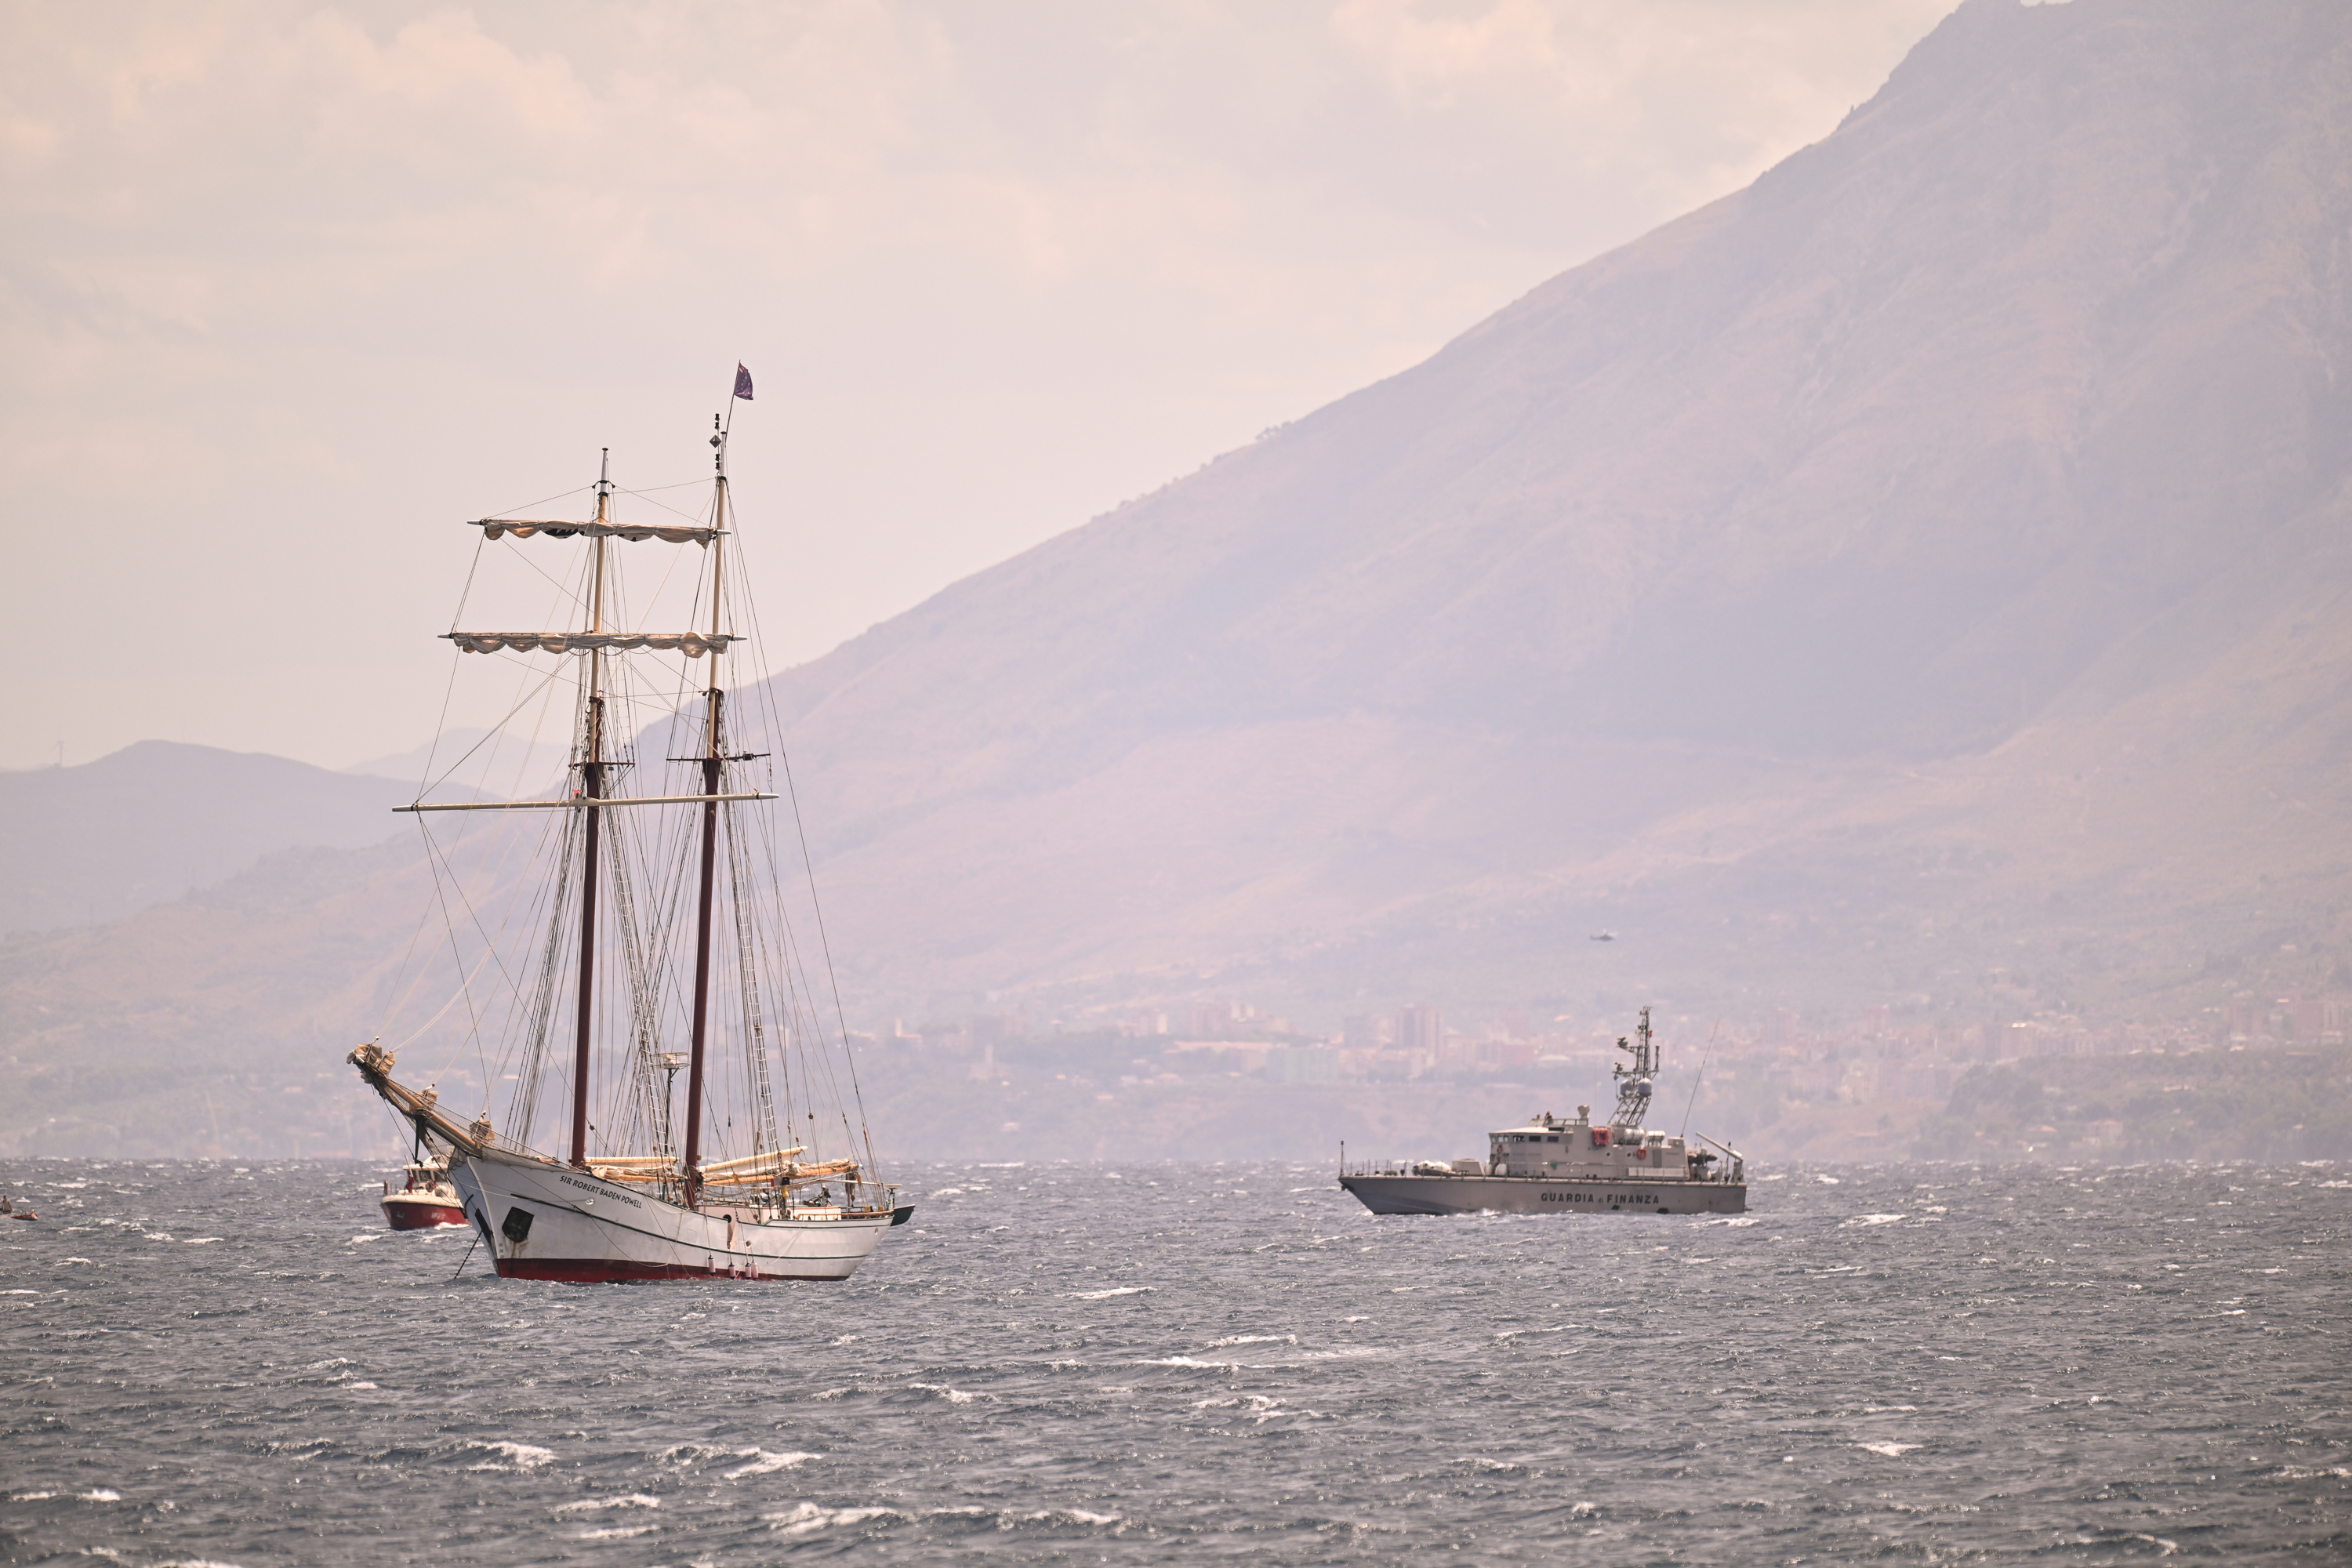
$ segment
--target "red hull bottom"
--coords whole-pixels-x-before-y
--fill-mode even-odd
[[[404,1202],[388,1199],[383,1203],[390,1228],[404,1231],[451,1226],[463,1227],[468,1223],[462,1208],[436,1203]]]
[[[498,1258],[496,1266],[500,1278],[576,1283],[596,1283],[654,1280],[738,1280],[749,1282],[836,1281],[834,1275],[751,1274],[746,1271],[645,1263],[617,1259],[533,1259]]]

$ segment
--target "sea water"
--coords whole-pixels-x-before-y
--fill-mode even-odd
[[[917,1563],[2053,1561],[2352,1560],[2352,1183],[2346,1166],[2038,1168],[1838,1166],[1765,1172],[1745,1216],[1372,1217],[1313,1166],[908,1165],[894,1173],[918,1210],[847,1285],[656,1284],[584,1287],[497,1280],[467,1231],[387,1232],[372,1165],[53,1162],[0,1164],[0,1182],[41,1218],[0,1224],[0,1560],[147,1563],[762,1563],[808,1554]]]

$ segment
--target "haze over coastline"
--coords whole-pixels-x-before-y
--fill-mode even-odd
[[[950,586],[766,684],[793,752],[854,1031],[908,1089],[884,1114],[911,1127],[954,1118],[956,1154],[1098,1148],[1112,1123],[1142,1117],[1174,1157],[1213,1141],[1318,1149],[1355,1127],[1404,1142],[1589,1089],[1630,1006],[1659,1000],[1685,1060],[1716,1023],[1734,1047],[1699,1103],[1767,1148],[1849,1148],[1873,1137],[1946,1156],[2074,1149],[2189,1155],[2214,1131],[2164,1095],[2227,1096],[2205,1055],[2251,1049],[2297,1094],[2257,1109],[2281,1149],[2325,1156],[2347,1140],[2342,1032],[2352,993],[2352,550],[2351,353],[2352,20],[2321,4],[1969,0],[1830,132],[1743,186],[1528,291],[1422,359]],[[68,1119],[145,1127],[171,1096],[156,1076],[233,1058],[256,1080],[331,1067],[332,1041],[398,1012],[393,962],[432,882],[412,843],[338,849],[289,837],[289,854],[96,931],[19,936],[6,954],[14,1058]],[[2035,1118],[1999,1147],[1972,1147],[1966,1111],[1998,1101]],[[446,616],[386,595],[371,605],[409,643]],[[106,1108],[101,1080],[135,1061],[145,1100]],[[754,552],[762,574],[824,574],[782,544]],[[488,853],[457,868],[496,886]]]

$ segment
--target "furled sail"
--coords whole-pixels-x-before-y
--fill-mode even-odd
[[[705,546],[726,531],[706,526],[677,526],[498,519],[476,520],[468,524],[484,529],[486,540],[495,541],[509,533],[521,540],[543,532],[553,538],[609,537],[636,542],[654,538],[670,543],[694,542]]]
[[[535,632],[454,632],[443,635],[465,651],[488,654],[509,648],[520,652],[572,653],[595,649],[677,651],[694,658],[713,651],[724,652],[729,644],[745,638],[732,634],[701,633],[586,632],[539,633]]]

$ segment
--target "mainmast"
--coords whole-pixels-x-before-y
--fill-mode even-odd
[[[602,809],[585,807],[581,929],[580,932],[571,1148],[571,1164],[587,1168],[586,1141],[593,1015],[593,974]],[[604,700],[602,678],[604,648],[593,643],[587,651],[588,671],[581,791],[589,801],[603,797],[603,763],[601,752]],[[609,535],[599,530],[593,538],[591,633],[604,631],[604,593]],[[610,524],[609,447],[604,448],[596,493],[596,523]]]
[[[711,651],[711,683],[707,691],[706,742],[702,758],[703,802],[685,1143],[683,1163],[686,1203],[690,1206],[698,1203],[701,1119],[704,1094],[707,1026],[713,913],[715,859],[722,763],[722,692],[719,682],[721,643]],[[730,396],[724,424],[714,418],[715,486],[711,522],[712,581],[709,634],[719,635],[723,610],[723,569],[729,486],[725,462],[734,397]]]

